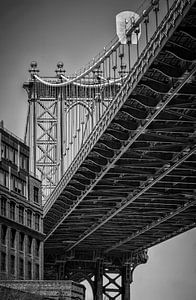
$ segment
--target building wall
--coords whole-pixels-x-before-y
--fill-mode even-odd
[[[41,203],[41,182],[36,178],[29,174],[29,148],[25,144],[3,128],[0,128],[0,279],[43,279],[43,215]]]
[[[5,280],[7,281],[1,281],[0,284],[0,290],[1,292],[1,288],[13,289],[17,291],[22,291],[26,293],[43,296],[45,299],[66,300],[84,300],[85,298],[85,287],[82,285],[69,280],[58,280],[52,281],[54,280],[34,281],[11,281]]]

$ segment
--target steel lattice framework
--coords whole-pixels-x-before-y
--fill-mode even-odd
[[[25,86],[29,95],[29,110],[26,137],[31,145],[33,167],[34,173],[39,172],[45,188],[44,224],[46,236],[45,243],[45,255],[49,274],[55,270],[62,279],[66,276],[79,280],[86,278],[94,285],[91,278],[105,274],[106,269],[112,272],[121,272],[123,267],[130,268],[120,273],[123,278],[127,277],[139,263],[145,263],[147,259],[146,249],[196,226],[195,215],[196,211],[195,182],[196,177],[195,160],[196,82],[195,78],[196,70],[196,10],[195,1],[187,0],[175,1],[151,1],[138,19],[127,24],[127,44],[123,45],[116,39],[80,73],[66,77],[61,62],[58,65],[56,78],[44,78],[39,76],[36,64],[32,64],[31,69],[32,78]],[[105,293],[111,300],[118,296],[109,296]],[[114,284],[114,278],[108,281]],[[138,43],[132,44],[134,38]],[[83,272],[75,271],[82,268]],[[95,294],[98,288],[94,286]]]
[[[30,145],[31,153],[31,170],[42,180],[43,196],[43,203],[45,201],[61,178],[84,143],[108,106],[119,88],[118,82],[108,87],[98,85],[95,88],[92,81],[90,85],[88,84],[71,84],[64,87],[48,86],[33,79],[29,83],[25,83],[24,86],[28,92],[29,96],[29,109],[25,140]],[[32,63],[30,72],[34,75],[37,69],[36,63]],[[63,63],[58,64],[57,74],[63,73]],[[94,82],[98,80],[95,77]]]

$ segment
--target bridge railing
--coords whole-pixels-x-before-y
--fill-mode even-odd
[[[76,166],[78,167],[89,151],[92,146],[110,122],[125,100],[128,94],[128,89],[138,80],[139,76],[149,62],[151,56],[155,55],[155,44],[152,45],[158,30],[160,30],[167,14],[171,14],[177,5],[179,13],[187,1],[172,0],[168,1],[162,0],[155,0],[153,1],[146,1],[140,16],[136,19],[126,23],[127,43],[122,45],[116,37],[108,47],[107,47],[82,70],[78,73],[69,77],[64,76],[63,64],[58,64],[57,72],[57,78],[45,78],[38,75],[37,67],[34,63],[30,71],[32,76],[32,84],[30,97],[31,109],[29,120],[29,136],[33,134],[33,143],[32,148],[37,150],[32,153],[32,161],[34,161],[34,171],[39,174],[43,183],[43,188],[44,202],[51,198],[56,191],[49,196],[61,178],[69,178],[68,174],[72,173]],[[164,26],[169,28],[169,23]],[[35,131],[30,127],[37,128]],[[146,51],[150,46],[150,51]]]
[[[142,31],[141,39],[140,37],[138,47],[140,54],[142,49],[147,43],[164,17],[168,12],[175,0],[164,0],[166,1],[158,0],[145,0],[140,6],[135,13],[140,16],[138,20],[133,25],[133,20],[131,19],[125,24],[126,30],[129,35],[129,38],[131,38],[131,34],[135,32],[139,29],[138,35]],[[95,68],[100,61],[105,60],[105,57],[110,54],[111,51],[115,51],[115,48],[118,48],[119,44],[119,40],[117,36],[115,36],[99,53],[88,62],[85,66],[74,73],[71,77],[77,77],[84,74],[92,68]],[[135,62],[133,58],[132,64]],[[133,45],[133,50],[135,47]],[[138,25],[140,25],[139,27],[138,29]],[[142,47],[141,49],[141,45],[143,45]]]

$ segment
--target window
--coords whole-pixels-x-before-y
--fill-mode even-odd
[[[11,201],[10,204],[10,218],[13,220],[15,220],[15,202]]]
[[[19,258],[19,274],[20,278],[23,278],[24,274],[24,262],[22,258]]]
[[[29,235],[27,242],[27,253],[30,254],[32,253],[32,239]]]
[[[39,214],[35,214],[35,230],[39,231],[40,227],[39,225],[40,221],[40,217]]]
[[[1,230],[1,243],[4,245],[6,245],[6,241],[7,231],[7,227],[4,225],[2,225]]]
[[[11,229],[10,234],[10,246],[11,248],[15,248],[15,244],[16,230],[15,229]]]
[[[3,185],[4,185],[4,171],[2,170],[0,170],[0,184]]]
[[[9,159],[13,164],[14,162],[14,149],[10,147],[9,148]]]
[[[22,187],[22,183],[19,179],[17,183],[18,193],[23,194]]]
[[[14,161],[15,159],[15,164],[18,165],[18,151],[15,150],[15,154]]]
[[[9,188],[9,175],[6,171],[4,177],[5,175],[5,182],[4,186],[8,188]]]
[[[39,242],[39,240],[35,240],[35,256],[39,256],[40,240]]]
[[[4,158],[5,158],[6,148],[5,144],[3,142],[1,145],[1,157]]]
[[[24,250],[24,235],[25,234],[21,233],[19,235],[19,250],[22,251]]]
[[[20,206],[19,207],[19,223],[24,224],[24,207]]]
[[[24,181],[20,182],[22,183],[22,195],[26,197],[27,196],[26,192],[27,188],[26,190],[27,186],[27,183]]]
[[[20,155],[20,159],[19,157],[20,164],[20,168],[24,169],[24,170],[28,171],[28,159],[25,155],[21,154]]]
[[[20,168],[23,168],[23,156],[20,152],[19,161]]]
[[[2,158],[7,159],[8,159],[8,146],[4,143],[3,142],[1,147],[2,151]]]
[[[32,278],[32,263],[30,262],[28,262],[27,267],[28,279],[31,280]]]
[[[39,203],[39,191],[38,187],[35,187],[34,185],[34,201],[35,203]]]
[[[1,197],[1,215],[6,216],[6,207],[7,201],[5,197]]]
[[[14,191],[16,191],[16,192],[21,194],[22,192],[22,187],[20,179],[16,178],[14,178]]]
[[[0,184],[8,188],[9,188],[9,176],[8,172],[4,171],[5,170],[0,170]]]
[[[15,274],[15,256],[13,255],[11,255],[10,260],[10,270],[11,274]]]
[[[37,263],[35,266],[35,279],[38,280],[39,278],[39,266]]]
[[[10,177],[10,190],[14,190],[14,177],[12,174]]]
[[[18,193],[24,196],[26,196],[26,182],[14,176],[11,176],[10,181],[10,186],[11,190],[13,190]]]
[[[32,211],[31,210],[27,210],[27,225],[28,227],[32,227]]]
[[[27,171],[28,171],[28,159],[25,155],[23,161],[23,169]]]
[[[1,252],[1,271],[6,272],[6,253],[5,252]]]
[[[9,146],[4,143],[3,142],[1,147],[2,149],[2,158],[3,158],[10,161],[15,164],[17,164],[17,152],[18,154],[17,150],[16,150],[10,146]]]

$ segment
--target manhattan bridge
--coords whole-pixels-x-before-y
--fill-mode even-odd
[[[196,226],[196,195],[195,191],[196,171],[195,125],[196,117],[196,0],[155,0],[147,1],[142,11],[138,11],[134,18],[124,20],[125,32],[125,41],[120,41],[118,36],[109,44],[79,72],[69,76],[65,74],[63,63],[58,62],[55,76],[47,77],[41,75],[35,62],[31,64],[29,81],[24,83],[24,87],[27,92],[29,105],[25,135],[25,142],[30,146],[31,156],[31,171],[41,179],[44,209],[44,221],[45,243],[44,250],[46,279],[70,279],[80,282],[86,279],[92,287],[94,299],[100,300],[105,296],[109,299],[130,299],[130,285],[135,267],[148,261],[147,249]]]

